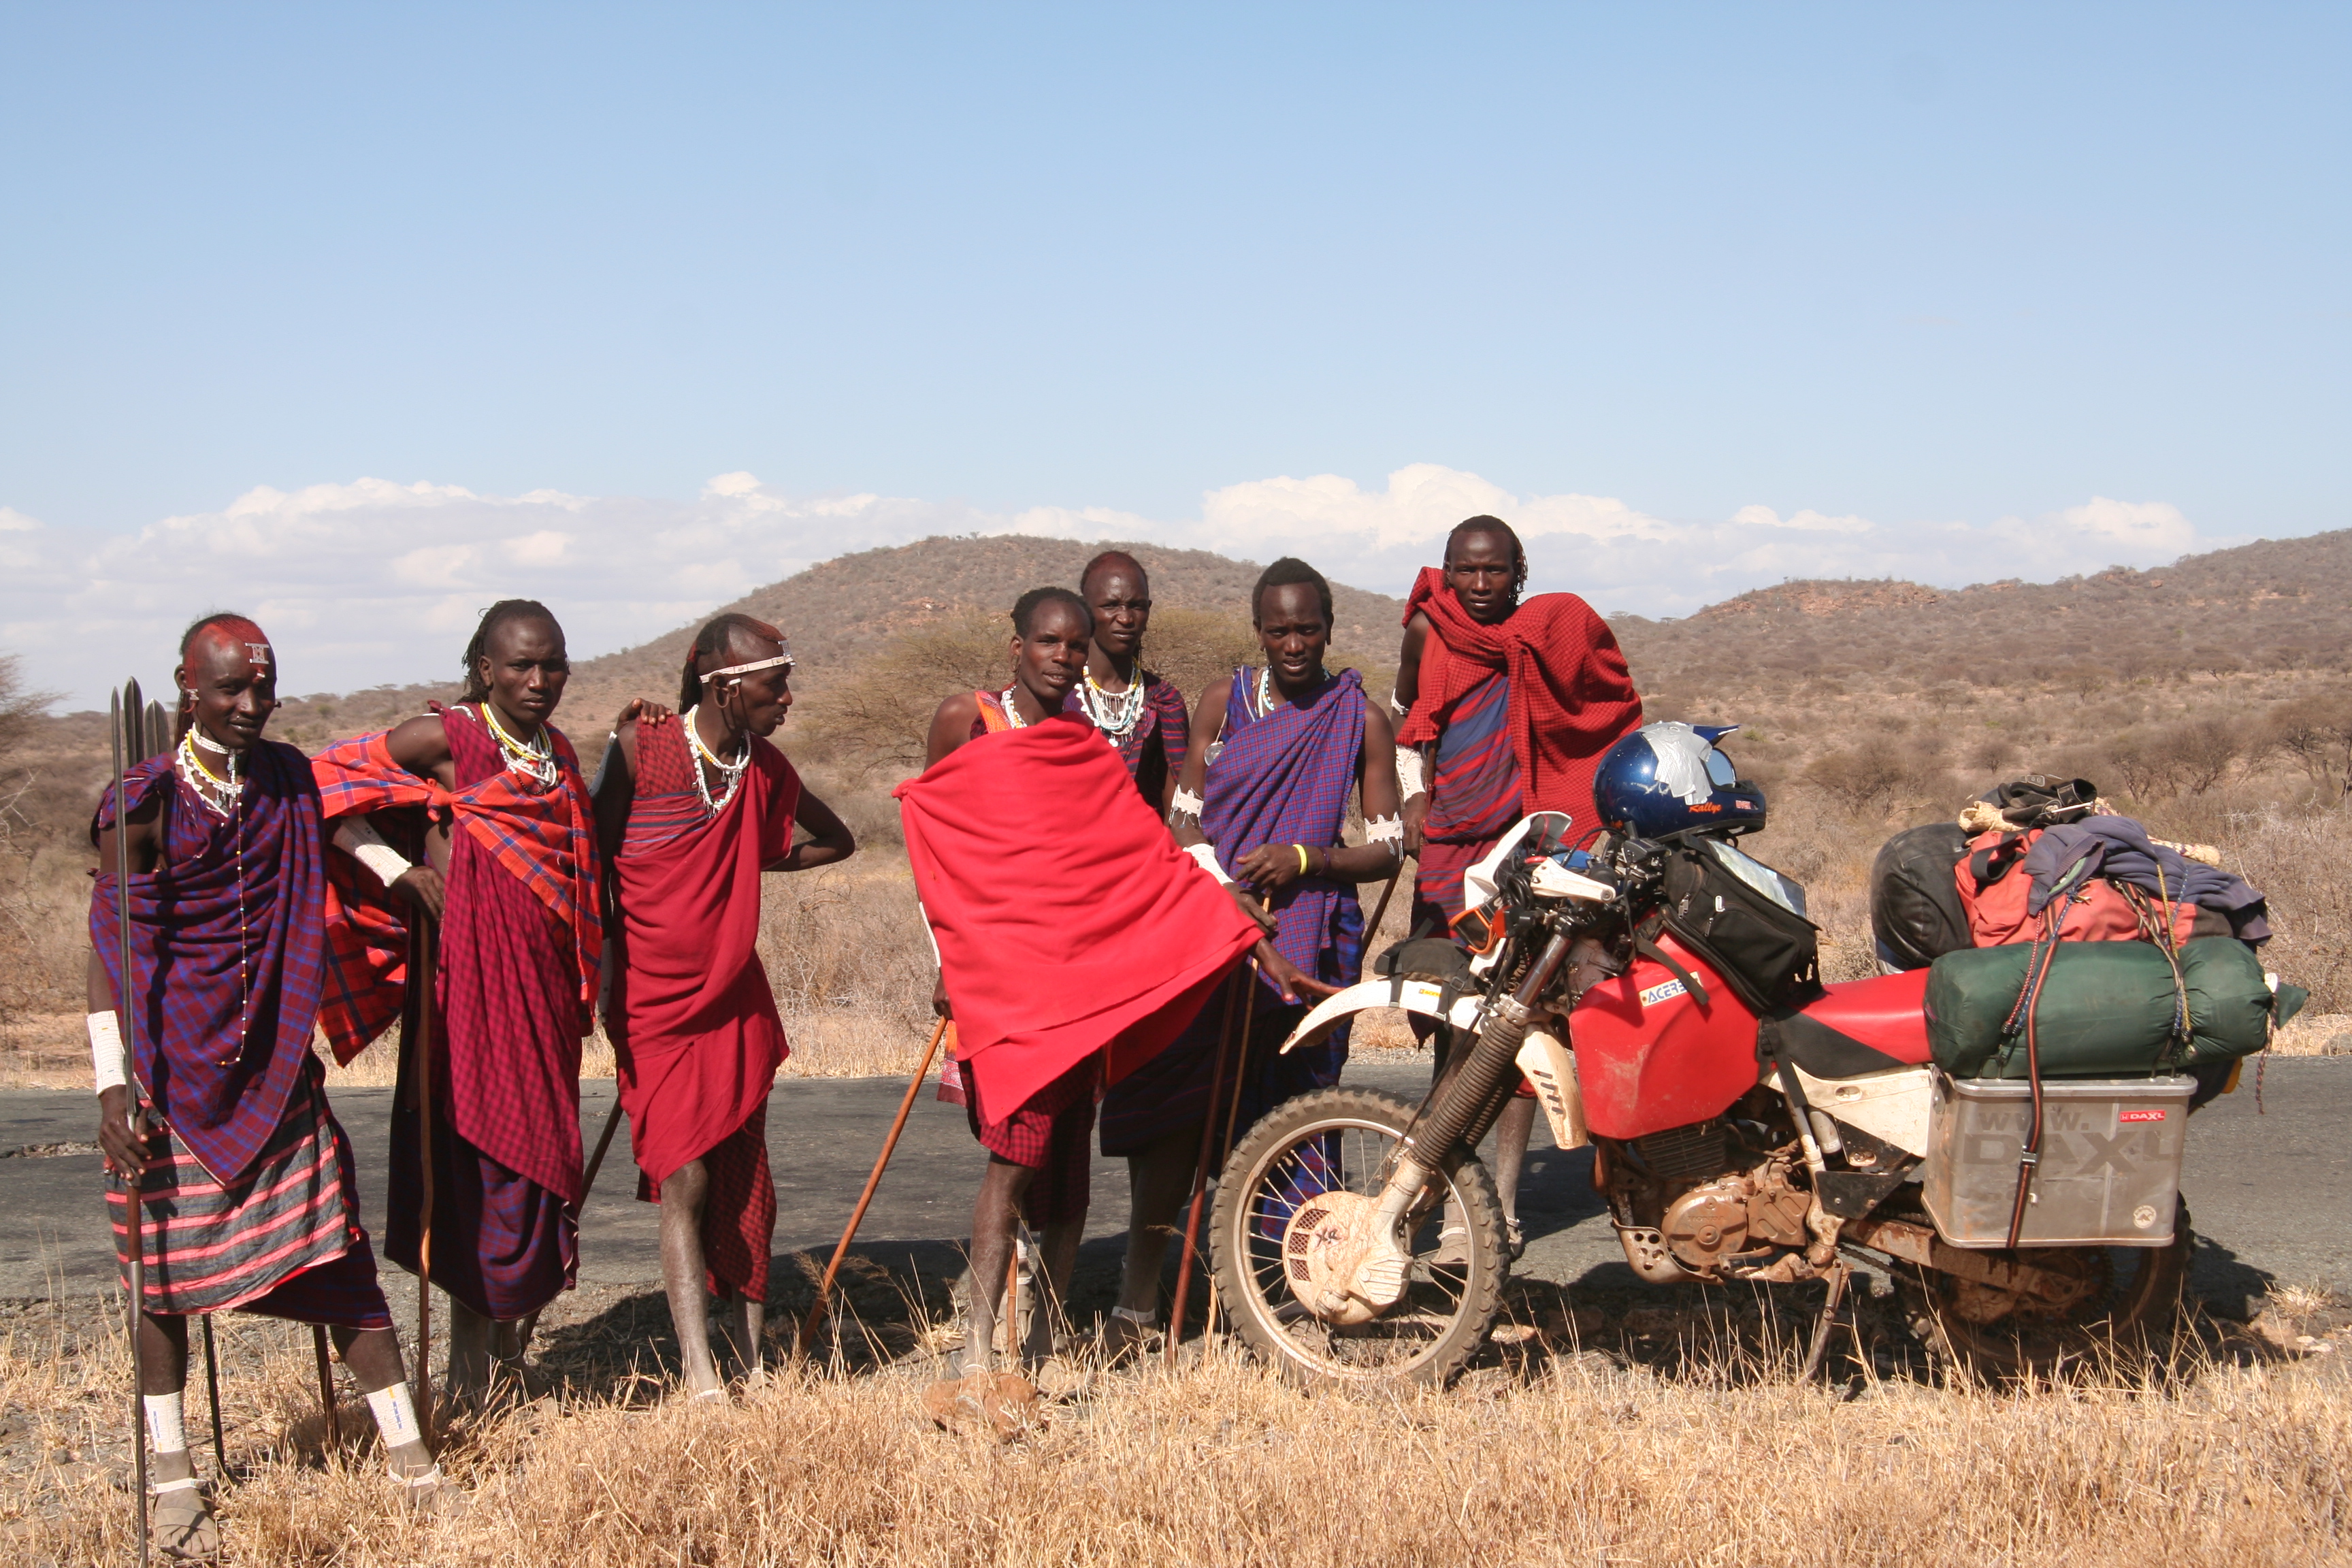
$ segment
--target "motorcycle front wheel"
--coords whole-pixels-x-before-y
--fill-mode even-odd
[[[1232,1319],[1255,1352],[1298,1382],[1360,1384],[1401,1381],[1443,1384],[1459,1371],[1484,1341],[1498,1310],[1508,1263],[1503,1210],[1492,1177],[1475,1155],[1435,1179],[1406,1223],[1413,1261],[1403,1297],[1367,1323],[1344,1326],[1323,1321],[1299,1304],[1285,1278],[1282,1245],[1287,1222],[1310,1198],[1337,1191],[1377,1197],[1389,1157],[1415,1114],[1409,1101],[1376,1091],[1340,1088],[1320,1090],[1291,1100],[1262,1118],[1235,1147],[1220,1177],[1210,1217],[1213,1279]],[[1467,1229],[1466,1263],[1437,1265],[1441,1229],[1456,1222]]]

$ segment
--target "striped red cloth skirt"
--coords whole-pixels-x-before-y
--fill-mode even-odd
[[[303,1321],[359,1328],[392,1326],[368,1237],[361,1225],[352,1155],[347,1140],[329,1110],[312,1068],[298,1080],[278,1129],[250,1168],[231,1184],[217,1183],[168,1129],[152,1135],[142,1185],[144,1307],[152,1314],[177,1315],[238,1310]],[[129,1284],[126,1193],[120,1183],[110,1184],[108,1201],[125,1289]]]

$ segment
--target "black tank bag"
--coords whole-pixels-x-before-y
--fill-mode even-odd
[[[1704,839],[1676,846],[1664,867],[1663,926],[1720,973],[1749,1009],[1761,1016],[1777,1008],[1806,1004],[1820,994],[1819,929],[1803,915],[1803,890],[1787,878],[1718,841]]]

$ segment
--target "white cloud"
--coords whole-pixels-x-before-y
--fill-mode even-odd
[[[562,616],[574,652],[583,657],[643,641],[752,588],[836,554],[941,533],[1035,533],[1087,539],[1121,538],[1215,550],[1259,562],[1298,553],[1340,581],[1401,594],[1457,521],[1483,511],[1509,519],[1529,546],[1534,587],[1574,589],[1604,609],[1671,616],[1786,577],[1899,575],[1946,586],[2009,576],[2037,578],[2170,560],[2201,542],[2175,506],[2096,498],[2048,517],[1891,523],[1748,504],[1721,521],[1663,519],[1612,498],[1574,493],[1517,495],[1473,472],[1417,463],[1370,489],[1342,476],[1274,477],[1210,491],[1195,518],[1167,521],[1109,508],[1040,506],[1004,513],[868,493],[788,497],[740,471],[714,477],[692,501],[584,497],[545,489],[506,498],[451,486],[366,479],[285,491],[259,486],[216,511],[170,517],[128,536],[55,527],[0,507],[0,648],[22,652],[29,679],[80,705],[102,700],[103,682],[134,674],[152,685],[164,673],[178,630],[195,615],[227,606],[256,615],[278,642],[290,690],[311,692],[427,679],[444,673],[480,609],[502,595],[541,597]]]

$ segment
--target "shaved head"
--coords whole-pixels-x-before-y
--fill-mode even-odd
[[[274,652],[265,633],[251,620],[240,615],[224,614],[206,617],[192,625],[183,636],[179,669],[193,679],[217,658],[233,658],[253,666],[257,672],[276,673]]]
[[[196,729],[215,747],[241,752],[257,742],[276,705],[277,663],[267,635],[247,616],[224,613],[205,616],[188,626],[182,638],[180,662],[173,674],[179,695],[177,725],[181,735]]]
[[[1098,576],[1110,571],[1122,571],[1130,575],[1148,595],[1149,574],[1136,558],[1123,551],[1113,550],[1101,552],[1087,563],[1082,574],[1079,587],[1082,595],[1091,597],[1094,582]]]

